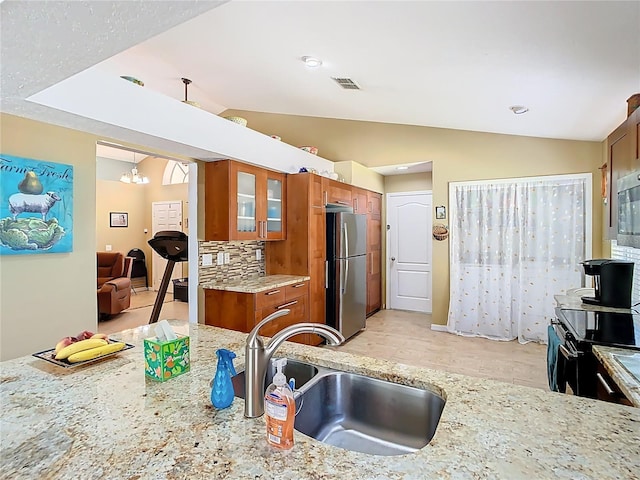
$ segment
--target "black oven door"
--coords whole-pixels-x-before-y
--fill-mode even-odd
[[[597,361],[591,350],[590,345],[582,342],[577,342],[571,333],[557,320],[554,324],[554,328],[560,340],[557,371],[558,379],[558,383],[565,382],[570,388],[575,395],[585,397],[596,398],[597,392],[597,380],[596,375]]]

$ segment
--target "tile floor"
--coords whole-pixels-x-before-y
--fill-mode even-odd
[[[457,373],[480,378],[485,378],[548,390],[546,370],[546,346],[534,343],[520,344],[516,341],[503,342],[477,338],[462,337],[444,332],[431,330],[431,315],[393,310],[383,310],[367,319],[367,328],[338,349],[351,353],[379,358],[401,363]],[[110,319],[99,322],[98,331],[107,334],[147,324],[157,292],[138,290],[138,295],[132,295],[132,308]],[[172,294],[167,294],[159,318],[188,319],[188,303],[173,301]]]
[[[516,341],[504,342],[478,338],[463,337],[444,332],[431,330],[431,315],[395,310],[383,310],[367,319],[367,328],[338,349],[343,351],[423,367],[453,372],[475,377],[486,378],[548,390],[546,367],[546,345],[534,343],[520,344]]]
[[[137,289],[137,294],[132,294],[130,308],[106,320],[102,320],[98,322],[98,332],[109,334],[128,329],[148,324],[156,298],[157,292],[151,290],[147,291],[143,289]],[[160,314],[160,319],[167,318],[188,320],[189,310],[188,303],[179,301],[173,301],[173,295],[167,292]]]

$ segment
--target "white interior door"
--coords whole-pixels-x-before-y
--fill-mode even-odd
[[[410,193],[392,193],[387,195],[387,288],[388,308],[432,313],[432,240],[431,236],[432,222],[432,192],[412,192]]]
[[[183,231],[182,224],[182,201],[168,201],[166,202],[152,202],[152,233],[154,237],[157,232],[166,230]],[[152,254],[153,259],[152,262],[153,277],[152,286],[155,291],[159,290],[166,266],[167,260],[164,259],[154,251]],[[182,272],[181,263],[176,263],[172,273],[172,279],[182,278]],[[167,291],[173,293],[173,282],[170,282]]]

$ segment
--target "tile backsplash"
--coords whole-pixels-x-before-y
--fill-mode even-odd
[[[218,281],[244,279],[265,275],[265,262],[264,258],[265,246],[265,241],[201,241],[198,248],[199,282],[204,283],[214,281]],[[229,264],[217,265],[217,256],[219,252],[229,253]],[[202,258],[203,254],[211,254],[213,258],[213,265],[209,266],[202,266]],[[262,250],[261,260],[256,260],[256,250]]]

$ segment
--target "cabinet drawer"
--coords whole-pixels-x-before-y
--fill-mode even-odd
[[[308,297],[302,296],[295,299],[281,303],[277,305],[269,306],[256,311],[257,317],[260,320],[277,311],[284,309],[289,309],[290,313],[287,315],[277,319],[271,324],[275,324],[283,318],[290,319],[294,319],[294,323],[304,322],[308,321],[307,308],[307,301]]]
[[[285,300],[289,301],[298,297],[308,295],[309,289],[309,282],[305,281],[291,285],[285,286]]]
[[[610,376],[604,366],[598,362],[597,369],[597,375],[596,379],[597,383],[597,398],[606,401],[630,406],[634,406],[631,402],[624,394],[616,383]]]
[[[256,310],[266,307],[280,304],[285,302],[285,294],[286,290],[284,286],[255,294],[256,298]]]
[[[294,300],[278,305],[264,308],[260,310],[256,311],[256,323],[272,313],[286,308],[290,310],[289,314],[278,318],[268,323],[260,329],[260,335],[270,337],[287,326],[308,321],[307,297],[303,296]],[[307,334],[293,336],[290,340],[302,343],[307,343]]]

